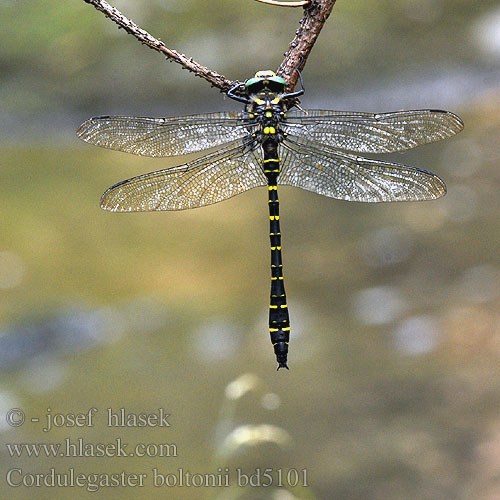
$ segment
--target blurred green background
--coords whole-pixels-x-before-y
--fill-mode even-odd
[[[112,214],[99,210],[100,193],[115,182],[179,162],[133,157],[84,145],[74,135],[80,123],[90,116],[107,114],[169,116],[177,114],[239,109],[239,105],[142,45],[84,2],[1,0],[0,5],[0,435],[0,494],[10,499],[85,499],[95,495],[82,488],[9,487],[6,472],[17,467],[25,473],[76,472],[149,474],[142,488],[102,488],[100,498],[404,500],[444,499],[489,500],[500,498],[500,9],[496,0],[339,0],[304,69],[304,107],[377,111],[424,107],[449,109],[461,114],[467,127],[457,138],[386,158],[431,170],[447,181],[448,196],[430,203],[371,205],[336,201],[289,188],[280,188],[285,274],[292,326],[290,372],[277,372],[267,329],[269,278],[267,191],[256,189],[218,205],[180,213]],[[297,27],[302,10],[268,6],[248,0],[114,0],[113,5],[168,45],[232,79],[244,80],[260,69],[276,69]],[[80,437],[89,442],[168,443],[176,443],[178,456],[101,458],[11,457],[5,443],[55,443]],[[209,473],[228,466],[232,474],[230,488],[157,488],[152,485],[152,467],[163,472]],[[307,487],[236,487],[234,472],[238,467],[249,473],[258,469],[307,470]],[[171,428],[114,429],[106,426],[106,408],[147,414],[163,407],[170,415]],[[93,406],[100,410],[93,427],[42,430],[46,413],[85,413]],[[5,422],[9,408],[23,408],[27,423],[14,429]]]

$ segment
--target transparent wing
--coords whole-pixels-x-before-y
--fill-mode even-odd
[[[251,128],[247,122],[243,121],[242,114],[233,112],[219,112],[207,114],[168,118],[159,118],[111,116],[94,117],[84,122],[77,131],[77,135],[84,141],[97,146],[143,156],[158,157],[174,156],[196,152],[224,144],[248,135]]]
[[[291,135],[302,136],[326,145],[352,152],[375,153],[383,153],[394,152],[409,149],[424,144],[435,142],[454,135],[463,130],[463,122],[458,116],[450,112],[435,110],[417,110],[375,114],[371,113],[331,111],[325,110],[306,110],[306,114],[297,109],[287,112],[287,117],[282,129]]]
[[[153,211],[160,210],[179,210],[199,207],[216,203],[256,187],[268,184],[261,168],[255,146],[246,146],[240,141],[235,141],[226,148],[183,165],[138,176],[119,183],[109,188],[101,197],[101,208],[115,212]]]
[[[350,201],[370,202],[415,201],[435,199],[446,194],[446,186],[438,176],[423,170],[398,164],[370,160],[339,152],[328,147],[316,148],[300,138],[289,137],[281,146],[282,170],[278,178],[278,183],[297,187],[330,197]]]

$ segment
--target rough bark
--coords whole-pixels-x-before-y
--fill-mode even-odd
[[[302,70],[323,26],[328,18],[332,10],[336,0],[313,0],[310,4],[304,7],[304,15],[299,24],[299,27],[294,38],[291,42],[283,60],[276,72],[288,82],[289,90],[293,90],[298,79],[298,75],[295,69]]]

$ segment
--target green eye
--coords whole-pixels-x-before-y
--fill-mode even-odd
[[[286,87],[287,83],[284,78],[277,76],[269,78],[269,81],[275,82],[275,83],[283,85],[283,87]]]
[[[245,87],[247,88],[253,85],[262,81],[263,79],[259,77],[255,77],[250,79],[245,82]]]
[[[261,76],[260,75],[250,79],[245,82],[245,88],[248,90],[252,88],[254,89],[262,89],[266,87],[276,92],[281,92],[286,88],[287,84],[284,78],[275,75],[273,76],[267,76],[269,75]]]

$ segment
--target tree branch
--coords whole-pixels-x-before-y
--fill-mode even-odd
[[[299,28],[296,33],[295,37],[290,44],[283,61],[278,68],[277,74],[283,77],[288,82],[289,90],[292,92],[297,82],[298,76],[296,69],[302,70],[323,26],[328,18],[332,10],[336,0],[313,0],[310,4],[304,7],[304,15],[299,24]]]
[[[168,59],[178,63],[184,68],[192,72],[197,76],[203,78],[213,86],[218,88],[222,91],[227,92],[235,83],[214,71],[198,63],[191,58],[186,56],[166,47],[164,43],[136,25],[133,21],[124,16],[119,10],[113,7],[103,0],[83,0],[90,4],[103,13],[107,17],[147,46],[163,54]]]
[[[331,12],[336,0],[311,0],[304,8],[304,15],[301,21],[295,37],[290,44],[283,60],[276,73],[286,79],[290,92],[294,89],[298,76],[296,69],[302,69],[323,26]],[[149,47],[163,54],[166,58],[179,64],[183,67],[222,91],[226,92],[237,83],[198,63],[191,58],[165,46],[163,42],[142,29],[124,15],[117,9],[113,7],[104,0],[83,0],[93,6],[120,27]],[[243,89],[239,92],[243,95]]]

